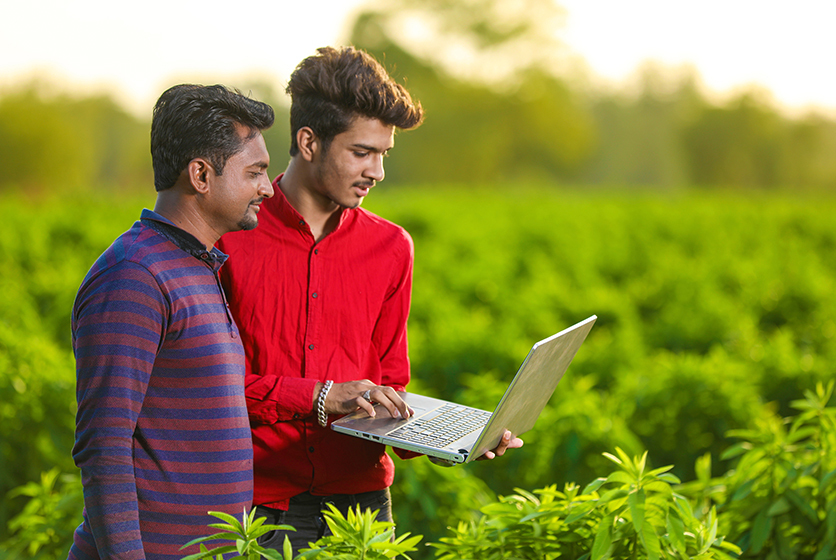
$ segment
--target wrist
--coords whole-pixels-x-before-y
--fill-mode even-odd
[[[318,393],[318,396],[316,402],[316,411],[318,423],[323,427],[327,427],[327,415],[325,411],[325,403],[328,394],[333,384],[333,380],[327,380]]]

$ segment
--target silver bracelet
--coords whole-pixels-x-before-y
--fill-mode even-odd
[[[328,394],[334,382],[331,380],[327,380],[320,392],[317,398],[317,412],[319,424],[323,427],[327,427],[327,416],[325,412],[325,402]]]

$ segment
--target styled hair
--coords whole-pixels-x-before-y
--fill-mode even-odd
[[[154,107],[151,131],[151,152],[156,192],[172,188],[182,172],[194,158],[201,157],[207,159],[217,174],[221,176],[227,160],[243,149],[244,143],[274,123],[274,112],[270,106],[244,96],[237,90],[233,90],[221,85],[206,86],[189,84],[182,84],[171,87],[162,94]],[[243,139],[237,129],[239,124],[249,129],[249,134]]]
[[[366,52],[350,47],[335,48],[325,47],[317,49],[317,54],[306,58],[297,66],[290,78],[286,91],[291,97],[290,121],[291,127],[291,140],[290,155],[295,156],[299,150],[296,137],[299,128],[310,127],[320,140],[326,150],[335,136],[349,129],[354,119],[359,116],[377,119],[385,124],[401,129],[411,129],[421,124],[424,114],[420,102],[413,101],[407,90],[391,78],[382,65]]]

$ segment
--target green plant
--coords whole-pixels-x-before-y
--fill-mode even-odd
[[[255,508],[248,515],[245,510],[240,522],[234,516],[221,512],[208,512],[213,516],[227,523],[209,523],[209,527],[222,531],[212,535],[195,539],[184,545],[181,550],[200,543],[200,552],[184,557],[183,560],[215,559],[223,560],[225,554],[237,553],[236,556],[227,557],[227,560],[257,560],[262,557],[272,560],[291,560],[292,556],[289,539],[285,538],[283,550],[283,555],[272,549],[267,549],[258,544],[257,539],[265,533],[275,530],[295,530],[291,527],[286,525],[276,525],[264,524],[266,518],[262,517],[255,519]],[[209,550],[204,543],[215,540],[233,540],[234,544],[223,545]]]
[[[795,418],[769,417],[752,429],[731,431],[729,435],[742,440],[727,450],[723,458],[737,458],[737,463],[724,476],[713,479],[705,477],[681,489],[707,504],[717,504],[721,525],[743,551],[743,557],[783,560],[806,558],[821,560],[836,558],[836,408],[827,406],[834,390],[834,382],[818,384],[815,391],[806,391],[804,399],[793,401],[792,406],[801,411]]]
[[[562,492],[551,486],[535,492],[539,497],[522,490],[482,509],[484,517],[473,524],[460,523],[454,531],[455,535],[432,545],[438,549],[437,558],[448,560],[463,558],[497,559],[504,558],[577,558],[582,560],[688,558],[728,558],[740,550],[717,533],[718,523],[713,509],[705,520],[696,519],[688,500],[673,492],[672,485],[680,482],[666,467],[650,470],[646,468],[646,453],[640,458],[631,459],[617,447],[618,457],[606,454],[619,468],[605,478],[597,478],[580,493],[577,485],[567,484]]]
[[[58,560],[66,557],[73,532],[81,519],[81,506],[83,501],[80,481],[78,475],[60,475],[59,469],[55,468],[41,474],[39,481],[32,481],[7,493],[9,499],[21,496],[30,498],[22,510],[8,522],[10,537],[0,548],[10,558],[21,558],[45,560]]]
[[[324,512],[326,523],[333,534],[320,539],[309,549],[305,549],[295,558],[302,559],[313,559],[330,558],[366,560],[382,560],[402,556],[409,559],[406,553],[415,550],[415,545],[421,540],[421,536],[410,537],[409,532],[396,538],[394,524],[375,520],[377,511],[368,510],[361,512],[358,506],[356,511],[350,509],[345,517],[334,505],[329,504],[330,511]],[[200,544],[200,552],[186,556],[182,560],[223,559],[226,554],[238,553],[231,557],[227,556],[225,560],[257,560],[262,557],[271,560],[291,560],[293,556],[290,541],[285,537],[283,553],[260,546],[256,540],[268,531],[277,530],[294,530],[288,525],[264,525],[265,517],[255,518],[255,508],[248,514],[244,512],[242,523],[229,514],[218,512],[208,512],[227,523],[210,524],[209,527],[222,531],[212,535],[195,539],[184,545],[181,549]],[[215,540],[233,540],[234,544],[220,546],[210,550],[205,543]]]
[[[323,512],[332,535],[326,536],[314,543],[312,548],[301,552],[297,557],[303,559],[315,559],[330,558],[368,560],[380,560],[401,557],[410,558],[406,553],[416,550],[415,546],[423,537],[419,535],[411,536],[409,532],[395,538],[395,525],[390,522],[375,521],[377,511],[366,510],[362,513],[358,505],[356,510],[349,509],[345,517],[334,505],[328,504],[330,511]]]

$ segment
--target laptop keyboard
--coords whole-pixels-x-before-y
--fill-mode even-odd
[[[434,447],[443,447],[472,432],[483,428],[491,417],[491,413],[450,403],[445,405],[386,434],[406,441]]]

